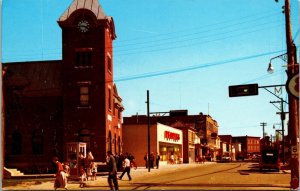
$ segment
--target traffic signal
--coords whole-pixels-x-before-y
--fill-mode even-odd
[[[229,97],[247,96],[258,95],[258,84],[243,84],[245,85],[241,85],[229,86]]]

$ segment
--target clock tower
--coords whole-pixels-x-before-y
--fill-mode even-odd
[[[105,162],[106,151],[110,150],[114,153],[118,153],[122,152],[122,144],[121,115],[123,110],[122,101],[117,92],[116,86],[113,82],[113,41],[116,37],[113,18],[106,16],[98,0],[74,0],[67,10],[59,17],[58,23],[62,30],[62,68],[63,108],[64,146],[66,147],[67,143],[72,142],[86,142],[88,150],[92,151],[96,161],[100,161]]]

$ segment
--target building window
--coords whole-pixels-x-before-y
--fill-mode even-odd
[[[79,90],[79,105],[83,107],[86,107],[90,105],[90,88],[91,82],[78,82]]]
[[[92,53],[93,49],[91,48],[79,48],[75,50],[76,59],[75,63],[75,67],[91,67],[92,65]]]
[[[114,150],[116,154],[117,152],[117,138],[115,133],[114,137],[113,142],[114,140]]]
[[[113,101],[113,107],[114,105],[113,110],[113,116],[117,115],[116,114],[116,109],[117,109],[115,105],[116,105],[115,100],[114,98]]]
[[[83,106],[88,106],[89,104],[89,87],[87,86],[80,86],[80,105]]]
[[[109,72],[112,72],[112,60],[109,54],[107,57],[107,67]]]
[[[121,112],[119,108],[118,111],[118,119],[121,120]]]
[[[112,108],[112,104],[111,101],[112,103],[111,92],[111,88],[108,88],[108,109],[111,110]]]
[[[108,150],[111,151],[112,151],[112,138],[111,131],[109,131],[108,138]]]
[[[121,140],[119,135],[118,138],[118,153],[121,153]]]

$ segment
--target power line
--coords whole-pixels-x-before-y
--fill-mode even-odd
[[[255,19],[245,22],[241,22],[230,24],[231,25],[218,26],[214,28],[209,28],[209,26],[215,26],[213,25],[203,26],[199,29],[205,29],[203,30],[202,30],[194,32],[189,32],[192,31],[188,29],[177,31],[156,35],[155,35],[148,37],[138,38],[130,40],[131,41],[135,41],[144,40],[141,42],[136,42],[117,46],[120,47],[118,48],[123,47],[135,45],[151,43],[159,41],[159,42],[168,40],[176,38],[180,38],[188,36],[192,36],[200,34],[205,33],[212,31],[218,31],[223,30],[228,28],[232,29],[233,26],[240,26],[243,24],[248,24],[252,22],[256,23],[260,21],[264,21],[265,17],[260,17],[256,19]],[[167,38],[159,38],[162,36],[167,36]],[[125,42],[123,41],[117,41],[120,43]],[[179,34],[182,32],[184,32],[184,34]],[[175,36],[172,36],[172,34],[175,34]],[[257,20],[257,19],[261,19],[262,20]],[[277,20],[273,21],[276,22],[277,22]],[[249,28],[249,25],[246,26]],[[267,22],[270,23],[270,21]],[[273,13],[272,16],[274,15]],[[158,38],[160,39],[155,39]]]
[[[224,28],[223,24],[234,22],[245,19],[245,18],[249,18],[252,19],[248,22],[257,22],[257,19],[264,19],[269,16],[272,16],[277,15],[282,13],[277,11],[276,12],[272,11],[273,12],[268,11],[261,14],[266,16],[260,16],[260,14],[258,18],[254,18],[259,15],[258,14],[254,15],[250,15],[237,19],[235,18],[230,20],[224,21],[219,21],[215,23],[202,26],[201,27],[187,28],[183,30],[179,30],[171,32],[148,36],[149,37],[136,38],[124,40],[119,41],[119,42],[123,42],[140,40],[144,40],[150,38],[152,39],[155,38],[163,36],[169,36],[173,34],[177,34],[182,32],[186,33],[188,31],[202,29],[206,29],[213,26],[220,25],[222,26],[218,27],[220,28]],[[242,24],[247,22],[245,21],[243,22],[231,25],[237,25]]]
[[[207,27],[201,27],[202,30],[202,28],[206,29],[206,31],[194,32],[194,33],[177,36],[179,38],[198,34],[206,32],[213,31],[211,30],[220,31],[217,29],[223,29],[223,30],[229,27],[236,26],[234,25],[239,25],[252,22],[257,22],[257,19],[253,19],[253,15],[252,16],[252,17],[248,16],[243,18],[251,18],[252,20],[249,21],[239,22],[232,24],[218,27],[215,29],[211,29],[207,30]],[[60,50],[58,49],[45,49],[43,48],[42,52],[42,56],[46,56],[51,54],[54,55],[54,56],[60,54],[58,53],[44,53],[44,51],[51,50]],[[30,54],[24,54],[24,52],[22,52],[24,56],[17,59],[24,59],[31,56],[32,54],[33,56],[32,51],[36,51],[37,50],[34,50],[30,51]],[[176,38],[176,36],[174,37],[169,37],[165,39],[164,39],[156,40],[160,42],[162,41],[171,40],[175,38]],[[268,14],[265,16],[260,16],[257,18],[264,18],[268,16],[274,16],[275,14],[273,11],[270,15],[268,11]],[[175,32],[162,34],[159,36],[163,36],[171,34],[178,34],[180,31],[173,31]],[[208,26],[214,26],[218,24],[228,23],[232,22],[232,21],[228,21],[226,22],[220,22],[216,24],[212,24]],[[124,45],[114,47],[117,49],[123,46],[130,46],[130,44]],[[196,38],[194,38],[190,39],[182,40],[182,42],[186,41],[187,40],[193,40]],[[5,54],[9,53],[8,51],[4,51],[3,53],[5,58]],[[123,51],[121,50],[116,50],[116,54],[118,54],[118,51]],[[152,45],[152,47],[155,46],[160,46],[161,44],[157,45]],[[176,42],[170,42],[172,43],[181,42],[177,40]],[[181,30],[181,31],[186,32],[187,30],[188,29],[184,30]],[[242,19],[236,20],[237,19],[233,20],[234,21],[238,21]],[[147,43],[149,42],[142,42],[142,44]],[[151,43],[155,42],[152,38],[152,42]],[[202,38],[201,37],[201,36],[197,38],[198,39]],[[128,49],[124,51],[130,51]],[[239,29],[236,29],[235,32]],[[140,43],[136,43],[134,44],[138,44]],[[15,57],[16,57],[15,53],[14,56]],[[205,37],[210,37],[208,36],[207,36]]]
[[[203,64],[193,65],[195,66],[189,66],[184,68],[180,68],[171,70],[160,71],[148,73],[141,74],[124,77],[117,78],[113,81],[117,82],[133,80],[138,79],[153,77],[158,76],[166,75],[171,74],[188,71],[204,68],[212,67],[215,66],[222,65],[234,62],[250,59],[256,58],[273,54],[278,53],[283,51],[281,50],[279,51],[277,51],[262,53],[254,55],[247,56],[236,58],[220,61]]]
[[[162,51],[166,50],[170,50],[174,49],[183,48],[200,45],[213,42],[219,41],[231,38],[235,38],[248,34],[266,29],[268,29],[268,30],[273,27],[268,26],[270,27],[265,27],[261,29],[252,30],[247,32],[243,32],[236,34],[231,33],[237,31],[229,31],[225,33],[220,34],[218,35],[223,35],[227,33],[231,34],[229,36],[221,37],[209,40],[205,40],[198,42],[194,42],[196,41],[194,40],[201,39],[201,37],[189,39],[185,39],[183,40],[166,43],[156,44],[149,46],[143,47],[139,47],[131,49],[123,50],[123,52],[126,51],[132,51],[136,50],[136,52],[122,53],[118,53],[121,51],[116,50],[115,53],[117,55],[126,55],[142,53]],[[186,42],[189,41],[193,41],[194,43],[184,45],[180,45],[167,47],[161,48],[156,48],[159,46],[167,44],[167,45],[171,44],[175,44],[179,42]],[[274,27],[282,26],[282,24],[278,25],[277,25]],[[151,49],[147,50],[148,49],[146,48],[154,48],[156,49]],[[142,49],[147,49],[145,50]]]

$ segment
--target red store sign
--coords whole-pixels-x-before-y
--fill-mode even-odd
[[[168,140],[170,140],[179,141],[180,139],[180,134],[174,133],[169,131],[165,131],[164,134],[164,138]]]

